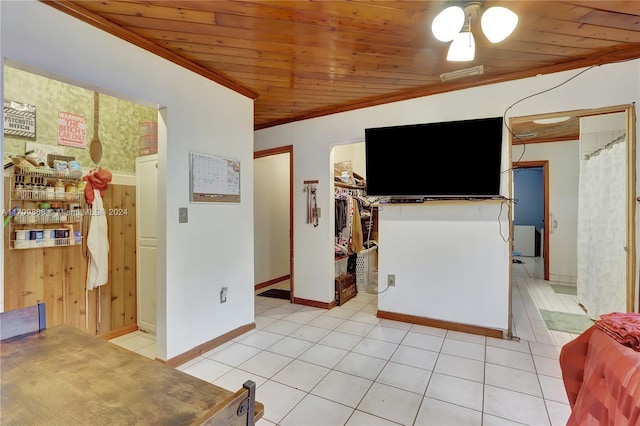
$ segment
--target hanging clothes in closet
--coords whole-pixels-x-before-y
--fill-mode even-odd
[[[335,191],[335,254],[338,256],[353,253],[357,253],[363,249],[363,232],[360,217],[363,204],[366,200],[362,194],[362,190],[358,189],[336,188]]]

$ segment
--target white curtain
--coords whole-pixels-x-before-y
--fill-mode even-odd
[[[616,311],[626,312],[626,304],[626,199],[627,188],[626,179],[626,141],[624,137],[586,159],[582,159],[580,164],[577,254],[578,262],[577,293],[578,301],[586,308],[588,317],[599,320],[600,315]]]

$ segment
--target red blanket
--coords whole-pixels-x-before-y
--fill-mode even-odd
[[[599,320],[595,320],[595,326],[618,342],[635,350],[640,351],[640,313],[628,313],[614,312],[601,315]]]
[[[566,426],[621,426],[640,425],[640,353],[620,344],[594,325],[577,338],[563,346],[560,355],[560,363],[564,384],[572,411]]]

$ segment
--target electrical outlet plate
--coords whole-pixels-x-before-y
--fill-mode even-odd
[[[388,278],[387,282],[388,286],[395,286],[396,283],[395,274],[388,274]]]
[[[227,299],[228,289],[228,287],[223,287],[220,292],[220,303],[226,303]]]

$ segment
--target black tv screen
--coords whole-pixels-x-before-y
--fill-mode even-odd
[[[365,129],[366,174],[367,194],[372,196],[418,198],[461,197],[498,197],[500,188],[503,117],[498,117],[478,119],[374,128]]]

